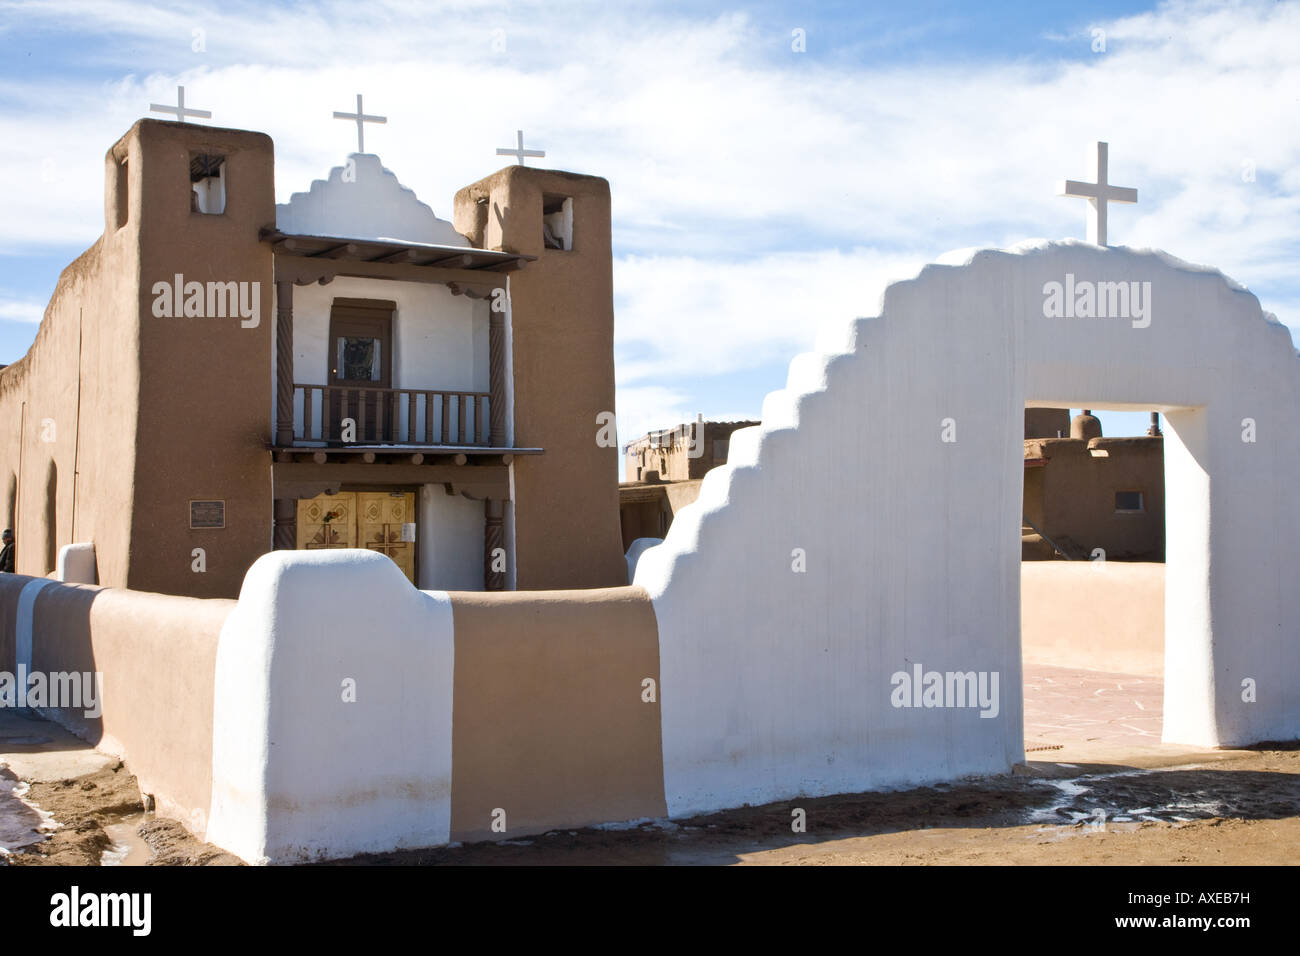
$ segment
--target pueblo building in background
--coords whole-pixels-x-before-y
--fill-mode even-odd
[[[695,422],[647,434],[625,445],[625,481],[619,485],[620,522],[624,552],[640,538],[663,538],[678,511],[696,500],[703,477],[712,468],[726,463],[731,434],[739,429],[760,425],[757,421],[713,422],[697,418]]]
[[[1086,409],[1071,420],[1067,409],[1032,408],[1025,412],[1024,473],[1022,528],[1022,560],[1093,559],[1163,562],[1165,558],[1164,469],[1164,444],[1155,413],[1146,436],[1103,438],[1100,421]]]
[[[1023,560],[1093,559],[1099,548],[1109,560],[1164,562],[1164,502],[1163,439],[1154,416],[1146,437],[1103,438],[1100,421],[1086,409],[1072,420],[1066,408],[1026,408],[1024,418],[1024,479],[1021,535]],[[760,425],[757,421],[707,422],[702,420],[647,434],[625,446],[625,480],[619,487],[622,540],[625,551],[638,539],[663,539],[678,512],[698,498],[702,477],[712,468],[726,463],[731,434],[738,429]]]
[[[617,447],[597,443],[597,415],[615,409],[609,185],[603,178],[510,166],[459,191],[452,222],[441,220],[371,154],[359,153],[283,205],[275,204],[273,141],[262,133],[147,119],[137,122],[105,155],[105,233],[64,271],[28,355],[0,372],[0,471],[6,522],[16,530],[18,573],[51,576],[67,545],[94,546],[87,578],[103,585],[202,597],[235,597],[249,565],[269,549],[367,548],[387,555],[420,588],[479,590],[604,587],[627,583],[618,522]]]

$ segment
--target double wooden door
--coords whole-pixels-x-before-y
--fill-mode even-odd
[[[416,583],[415,555],[416,539],[415,492],[382,492],[342,492],[298,501],[297,530],[297,549],[365,548],[385,554],[400,567],[412,583]]]

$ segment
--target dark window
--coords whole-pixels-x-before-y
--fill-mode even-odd
[[[543,240],[545,248],[568,251],[573,249],[573,200],[568,197],[547,194],[543,198]]]
[[[1115,496],[1115,512],[1142,512],[1144,508],[1143,492],[1138,491],[1116,491]]]
[[[382,373],[383,345],[383,338],[368,336],[340,336],[337,340],[338,355],[336,364],[337,376],[340,380],[362,382],[380,382]]]
[[[190,153],[191,211],[207,214],[224,214],[226,200],[225,177],[225,157],[221,155],[202,153]]]
[[[119,229],[127,224],[129,213],[129,168],[127,160],[117,163],[114,201],[115,227]]]

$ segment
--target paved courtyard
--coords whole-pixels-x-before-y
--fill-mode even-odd
[[[1034,756],[1041,749],[1082,746],[1159,746],[1162,727],[1163,679],[1157,677],[1128,675],[1033,664],[1024,666],[1025,744],[1028,759],[1052,759],[1048,755]]]

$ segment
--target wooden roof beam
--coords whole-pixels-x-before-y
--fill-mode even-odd
[[[359,251],[359,247],[354,243],[345,243],[340,245],[335,246],[313,256],[313,258],[342,259],[355,257]]]

